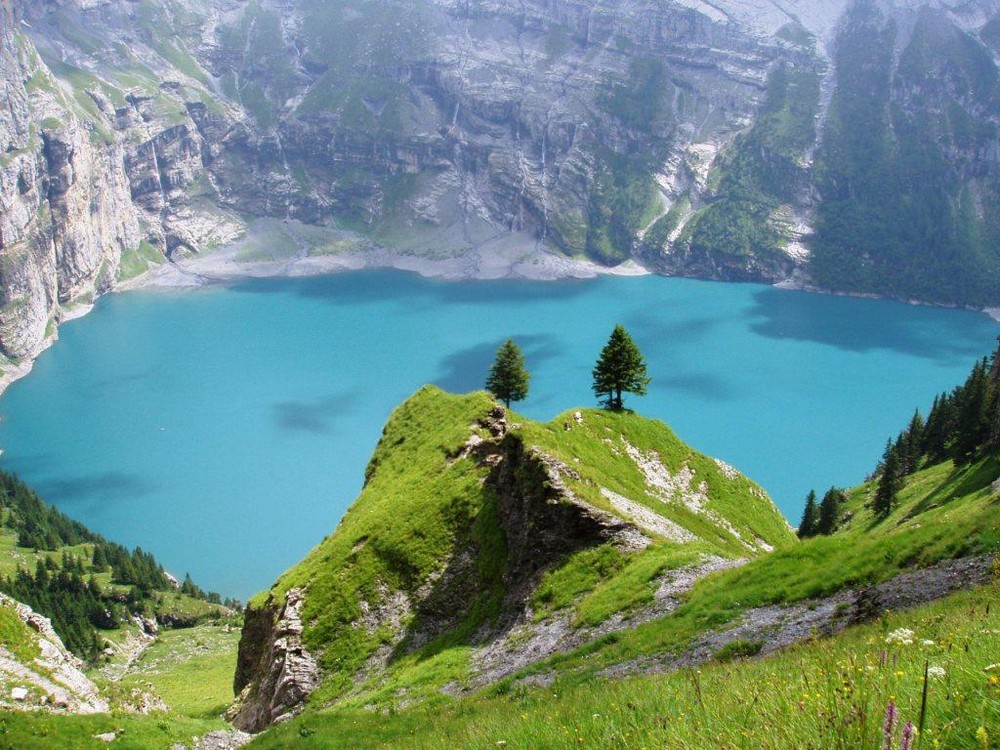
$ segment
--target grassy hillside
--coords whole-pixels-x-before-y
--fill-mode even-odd
[[[272,729],[249,746],[255,750],[275,748],[444,750],[547,749],[577,747],[634,750],[638,748],[714,749],[882,748],[885,713],[890,699],[897,706],[898,718],[888,747],[899,748],[905,724],[920,722],[925,666],[934,667],[929,678],[922,747],[979,750],[1000,747],[1000,669],[995,662],[1000,650],[1000,589],[995,585],[852,629],[835,639],[817,638],[763,660],[726,659],[724,655],[701,668],[648,677],[561,682],[546,688],[523,688],[504,693],[495,691],[431,710],[416,709],[388,715],[362,710],[311,714],[296,722]],[[914,631],[915,642],[907,646],[887,643],[890,634],[901,627]]]
[[[364,489],[335,532],[251,605],[257,608],[281,602],[289,589],[305,589],[305,644],[319,654],[327,679],[312,699],[317,703],[338,699],[360,706],[403,690],[411,700],[439,699],[443,685],[471,685],[474,651],[486,632],[502,632],[523,607],[538,624],[558,616],[592,627],[651,605],[662,574],[705,559],[750,557],[795,543],[793,534],[763,490],[726,465],[691,450],[664,425],[635,415],[593,411],[569,412],[544,425],[508,413],[504,438],[490,432],[496,403],[484,393],[457,397],[428,386],[397,409],[390,419],[369,466]],[[635,529],[636,546],[598,536],[565,546],[546,547],[545,512],[520,524],[535,525],[525,541],[512,541],[523,529],[502,529],[510,493],[557,493],[536,503],[563,508],[564,514],[599,517],[605,526]],[[517,488],[500,488],[490,470],[502,457],[511,466]],[[526,601],[511,601],[512,590],[524,588],[534,592]],[[370,661],[382,649],[388,649],[385,670]],[[528,554],[510,545],[541,545]]]
[[[1000,462],[991,450],[957,467],[951,460],[927,465],[907,477],[888,516],[876,516],[871,507],[878,478],[847,492],[836,533],[795,542],[783,521],[771,514],[760,490],[728,467],[691,451],[663,425],[629,414],[569,411],[545,426],[513,416],[509,434],[545,456],[561,487],[598,510],[636,520],[638,505],[670,522],[665,529],[695,532],[696,539],[662,536],[642,550],[624,551],[612,544],[590,546],[567,555],[541,572],[526,609],[540,629],[566,627],[581,635],[573,648],[540,656],[491,685],[475,680],[480,645],[467,637],[474,619],[428,648],[395,652],[389,668],[351,692],[319,691],[303,716],[260,737],[253,747],[378,748],[593,747],[598,748],[881,747],[883,717],[890,699],[900,710],[890,746],[900,748],[905,722],[920,723],[925,667],[934,666],[927,681],[928,703],[923,715],[924,747],[993,748],[1000,737],[997,586],[954,595],[910,613],[865,611],[865,593],[894,578],[910,601],[920,601],[930,578],[898,577],[960,556],[995,556],[1000,548]],[[467,423],[489,405],[481,396],[452,397],[430,388],[403,406],[387,427],[366,494],[391,459],[392,449],[426,409],[439,439],[446,408]],[[708,556],[748,558],[742,566],[702,576],[672,610],[644,618],[664,582],[678,571],[691,570]],[[463,463],[446,441],[434,440],[436,453],[421,453],[420,468],[439,477]],[[305,569],[319,576],[319,559],[338,567],[322,550],[344,532],[343,526],[308,559],[314,562],[289,574],[306,586]],[[534,639],[535,632],[523,625],[503,642],[510,660],[517,659],[518,639]],[[915,629],[917,646],[886,643],[892,630]],[[370,527],[391,521],[360,501],[356,507]],[[850,622],[875,616],[876,623],[849,629]],[[745,661],[745,657],[778,650],[768,659]],[[698,495],[700,512],[693,512],[692,495]],[[396,485],[389,470],[379,480]]]

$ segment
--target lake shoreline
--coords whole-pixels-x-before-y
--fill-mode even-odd
[[[608,276],[636,277],[658,274],[631,258],[616,266],[604,266],[589,260],[556,254],[524,234],[500,233],[471,248],[435,257],[409,250],[394,249],[370,241],[349,230],[305,225],[298,221],[263,218],[251,222],[244,237],[221,248],[164,262],[133,278],[117,283],[114,293],[143,289],[180,289],[229,284],[249,279],[299,278],[365,270],[401,270],[424,277],[453,281],[494,281],[499,280],[552,282]],[[12,383],[30,374],[36,359],[58,339],[58,325],[30,358],[8,364],[0,374],[0,397]],[[881,299],[878,295],[826,290],[811,285],[798,275],[771,284],[772,288],[868,299]],[[1000,324],[1000,307],[966,308],[914,300],[896,300],[909,304],[981,312]],[[93,303],[61,309],[56,320],[60,325],[83,316],[93,309]]]

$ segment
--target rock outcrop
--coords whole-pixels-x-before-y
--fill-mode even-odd
[[[81,13],[105,13],[106,9],[7,4],[0,20],[0,97],[7,103],[0,116],[0,350],[5,376],[30,360],[54,338],[57,323],[157,260],[181,248],[200,249],[237,237],[241,223],[193,193],[212,192],[205,168],[214,148],[205,137],[222,137],[198,101],[184,102],[195,94],[183,89],[158,89],[155,97],[90,69],[92,52],[61,43],[52,23],[83,24]]]
[[[292,589],[285,594],[283,606],[278,611],[270,604],[260,607],[248,607],[234,683],[234,689],[239,698],[228,716],[237,728],[250,732],[258,732],[273,723],[288,719],[303,707],[305,701],[319,683],[317,662],[304,646],[302,636],[304,626],[300,617],[305,594],[297,589]]]
[[[50,620],[36,613],[26,605],[0,594],[0,607],[7,613],[12,613],[24,627],[25,638],[22,642],[22,651],[35,653],[34,658],[27,658],[25,653],[14,654],[5,647],[0,647],[0,704],[8,709],[31,710],[41,709],[78,714],[107,713],[110,709],[97,687],[82,671],[83,663],[68,651],[52,627]]]

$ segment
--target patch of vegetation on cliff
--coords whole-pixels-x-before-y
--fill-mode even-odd
[[[754,553],[759,538],[775,548],[793,544],[794,535],[763,489],[732,468],[696,451],[679,439],[665,423],[625,412],[621,413],[597,410],[564,413],[545,425],[525,420],[518,429],[525,442],[562,461],[579,475],[562,477],[569,488],[593,506],[612,513],[618,512],[606,494],[610,490],[683,527],[705,544],[705,551],[732,557]],[[651,481],[663,481],[663,487],[651,486]]]
[[[155,266],[162,264],[165,260],[161,252],[147,240],[143,240],[137,248],[125,250],[122,254],[118,277],[119,281],[132,279],[145,273]]]
[[[482,483],[487,471],[470,460],[456,460],[454,450],[462,446],[495,404],[485,392],[462,398],[427,386],[393,412],[366,471],[365,488],[339,524],[338,529],[278,581],[269,595],[278,601],[289,588],[304,587],[309,591],[302,619],[311,624],[305,634],[307,644],[323,653],[322,664],[331,674],[331,691],[339,691],[350,687],[354,674],[377,648],[393,636],[389,624],[374,616],[367,628],[364,622],[365,611],[394,606],[385,599],[391,591],[413,594],[454,555],[473,543],[494,553],[484,557],[488,566],[502,565],[503,555],[494,524],[476,522],[486,508]],[[252,599],[252,606],[263,606],[267,593]],[[479,573],[488,582],[496,573],[486,568]],[[398,616],[408,620],[413,613],[399,609]],[[492,601],[492,591],[482,595]]]
[[[0,604],[0,645],[11,653],[15,658],[24,663],[30,663],[41,655],[40,649],[37,638],[27,625],[17,614],[13,608]]]
[[[781,205],[798,203],[809,182],[802,158],[815,139],[815,115],[818,109],[820,76],[819,62],[803,67],[779,66],[771,73],[764,102],[750,131],[739,137],[723,155],[712,179],[719,185],[711,203],[694,217],[685,228],[682,242],[697,256],[741,261],[757,256],[779,253],[787,240],[786,234],[774,220],[774,214]]]
[[[261,128],[268,129],[277,124],[286,102],[295,92],[300,80],[289,56],[279,13],[264,7],[258,0],[252,0],[232,23],[219,27],[219,43],[236,62],[235,68],[224,76],[222,82],[226,94],[246,108],[253,116]]]
[[[948,19],[927,7],[919,12],[911,35],[894,68],[893,49],[901,32],[872,6],[855,6],[838,38],[837,85],[825,131],[818,172],[821,197],[810,269],[816,283],[828,288],[947,303],[987,305],[1000,299],[1000,173],[980,156],[996,139],[995,119],[1000,111],[1000,74],[990,52],[973,37],[954,27]]]
[[[659,206],[658,190],[653,176],[658,160],[654,154],[619,154],[608,149],[598,147],[587,211],[587,224],[584,245],[586,255],[606,265],[616,264],[628,259],[637,232],[654,219]]]

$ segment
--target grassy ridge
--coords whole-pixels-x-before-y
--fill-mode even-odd
[[[311,700],[317,704],[336,700],[348,705],[391,702],[395,694],[406,693],[408,700],[441,700],[440,688],[447,684],[466,685],[470,678],[473,635],[500,615],[506,582],[506,538],[500,527],[494,488],[485,482],[490,467],[460,454],[470,437],[491,438],[483,423],[496,402],[483,392],[458,397],[427,386],[392,413],[367,471],[364,489],[335,532],[281,578],[270,592],[254,598],[253,607],[281,601],[291,587],[308,591],[303,614],[306,644],[320,656],[327,678]],[[587,411],[561,416],[544,426],[510,413],[509,437],[569,468],[564,482],[575,497],[609,514],[623,515],[605,496],[609,489],[652,516],[673,521],[696,535],[695,541],[666,538],[650,531],[652,545],[636,553],[610,546],[588,547],[554,561],[532,602],[538,620],[566,612],[579,625],[597,625],[616,614],[631,612],[653,602],[657,575],[696,562],[707,553],[722,557],[752,556],[769,546],[784,547],[795,543],[793,533],[761,489],[734,470],[688,448],[663,424],[634,415]],[[444,633],[414,651],[398,646],[399,635],[420,628],[422,601],[454,619]],[[473,557],[473,569],[459,571],[461,601],[434,604],[434,596],[450,597],[447,588],[426,598],[451,558]],[[386,644],[393,647],[387,672],[377,671],[355,684],[370,657]],[[677,479],[674,494],[655,491],[647,471]]]
[[[388,589],[413,593],[447,559],[451,550],[474,533],[476,517],[484,506],[482,483],[486,471],[469,461],[453,461],[450,454],[470,437],[472,427],[490,411],[494,401],[484,393],[459,399],[427,386],[392,414],[367,470],[367,483],[358,499],[346,513],[336,531],[309,554],[306,559],[281,577],[270,594],[277,599],[294,586],[309,588],[302,619],[313,624],[304,633],[309,646],[323,651],[322,665],[334,675],[327,688],[336,692],[350,687],[352,674],[392,634],[385,632],[370,633],[356,624],[362,616],[360,602],[380,603]],[[260,595],[252,604],[264,602]],[[484,538],[482,544],[494,543]]]
[[[881,748],[884,716],[891,699],[900,714],[890,744],[899,748],[905,723],[919,723],[925,664],[944,669],[942,677],[930,677],[922,748],[986,750],[1000,746],[1000,668],[995,663],[1000,647],[1000,590],[994,585],[909,612],[889,615],[882,621],[848,631],[838,638],[810,641],[767,659],[709,664],[698,670],[616,681],[603,680],[485,695],[426,712],[418,709],[388,716],[368,711],[313,714],[264,734],[249,746],[255,750],[274,748],[441,750],[460,747],[467,750],[504,748],[534,750],[576,747],[634,750],[638,748],[691,749]],[[915,644],[889,645],[886,638],[899,627],[914,630]]]

